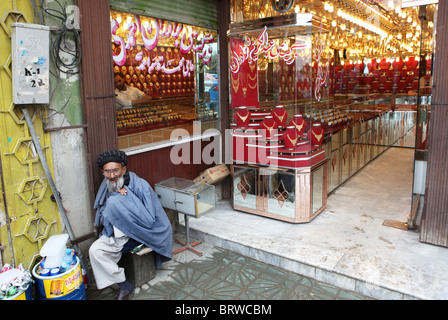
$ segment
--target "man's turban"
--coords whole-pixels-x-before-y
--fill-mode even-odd
[[[125,166],[127,165],[127,157],[125,153],[125,152],[118,150],[110,150],[100,154],[97,158],[97,164],[99,168],[103,168],[103,166],[107,163],[111,162],[122,163],[124,167]]]

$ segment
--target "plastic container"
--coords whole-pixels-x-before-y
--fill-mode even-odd
[[[61,266],[62,260],[66,251],[66,243],[68,239],[68,234],[61,234],[59,235],[55,235],[50,237],[43,246],[40,251],[40,255],[43,257],[46,257],[44,264],[44,268],[52,269]]]
[[[30,281],[26,287],[25,285],[23,289],[18,289],[18,291],[13,295],[9,297],[5,297],[1,300],[32,300],[32,282]],[[17,269],[13,269],[0,273],[0,285],[14,281],[14,279],[23,277],[23,271],[20,270],[16,268]]]
[[[76,264],[76,260],[75,256],[74,251],[73,249],[66,249],[66,252],[62,260],[61,267],[61,272],[64,272],[69,269]]]
[[[18,292],[13,296],[3,299],[5,300],[33,300],[32,293],[32,286],[30,283],[27,288]]]
[[[76,257],[76,264],[68,270],[55,276],[41,276],[36,273],[37,265],[33,268],[32,273],[35,281],[36,291],[36,300],[86,300],[84,281],[83,280],[79,258]]]
[[[13,296],[6,298],[2,299],[5,300],[33,300],[32,293],[32,286],[30,283],[27,288],[18,292]]]

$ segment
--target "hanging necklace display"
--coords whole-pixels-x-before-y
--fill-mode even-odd
[[[251,116],[250,112],[246,109],[248,108],[244,106],[242,106],[238,108],[238,109],[235,113],[234,118],[236,123],[238,127],[247,127],[249,124]]]
[[[286,123],[287,117],[287,112],[284,108],[283,106],[279,105],[280,106],[276,106],[275,109],[272,113],[272,115],[274,119],[277,123],[279,127],[284,127]]]
[[[262,135],[266,138],[271,138],[277,130],[278,126],[277,122],[274,119],[272,115],[270,116],[266,116],[264,120],[262,122],[260,126],[261,131]]]
[[[239,74],[237,74],[236,81],[234,78],[232,73],[231,77],[231,81],[233,90],[235,94],[238,92],[239,86]]]

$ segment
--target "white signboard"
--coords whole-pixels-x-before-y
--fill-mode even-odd
[[[42,25],[22,23],[12,23],[11,28],[12,32],[11,37],[12,59],[13,91],[13,104],[49,104],[49,73],[50,65],[49,47],[50,35],[49,37],[50,28]]]

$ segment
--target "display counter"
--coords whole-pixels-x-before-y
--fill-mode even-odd
[[[309,13],[297,13],[231,24],[229,33],[231,84],[230,94],[231,104],[233,199],[234,208],[240,210],[296,223],[310,221],[325,208],[327,195],[391,146],[405,146],[405,138],[410,131],[414,139],[414,132],[422,96],[425,91],[422,83],[418,86],[418,61],[412,56],[390,63],[390,59],[359,59],[355,64],[346,58],[341,61],[346,51],[331,50],[328,44],[333,42],[335,30],[324,17]]]
[[[241,165],[233,165],[231,171],[233,178],[233,203],[234,209],[248,212],[280,220],[296,223],[301,223],[308,222],[315,218],[326,207],[327,191],[327,161],[325,160],[319,164],[308,169],[271,169],[259,166]]]
[[[154,99],[149,103],[143,106],[126,109],[121,109],[116,111],[117,121],[117,127],[119,148],[122,149],[168,140],[174,130],[183,130],[186,135],[192,135],[195,127],[193,122],[200,121],[200,132],[213,128],[218,128],[218,119],[217,112],[211,109],[205,104],[195,104],[193,99],[187,98],[173,98],[171,99]]]

